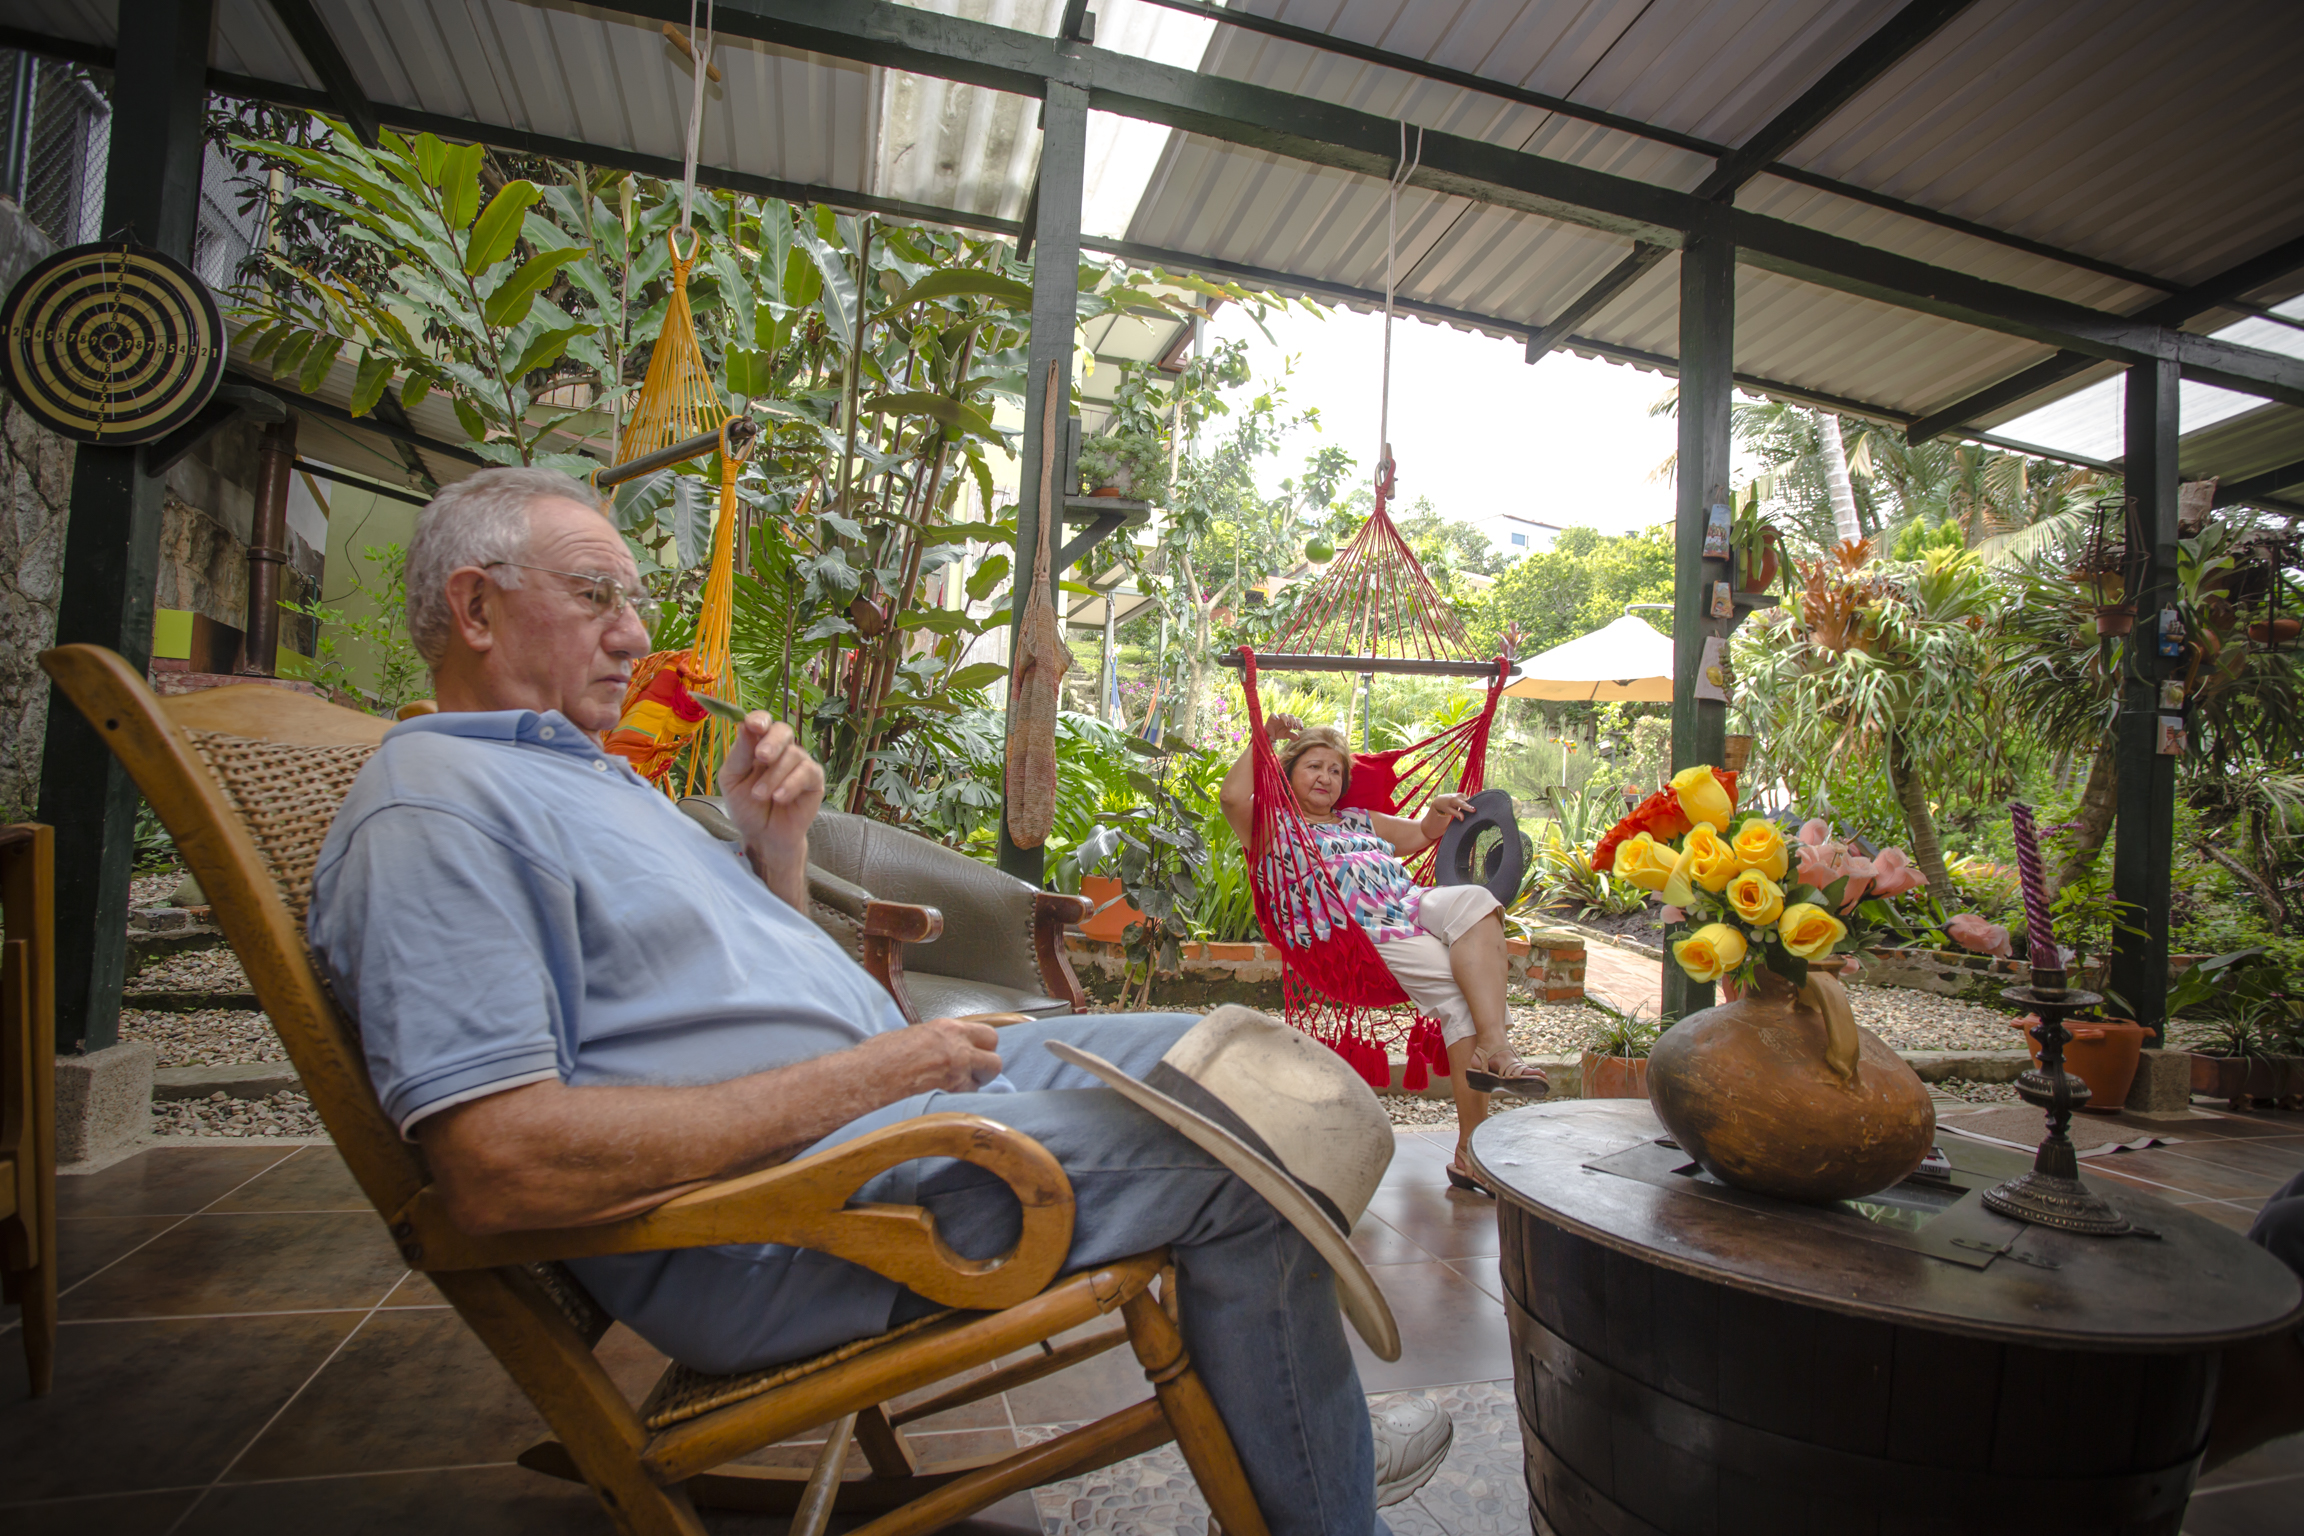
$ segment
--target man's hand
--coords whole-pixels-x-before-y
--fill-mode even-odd
[[[997,1029],[984,1023],[952,1018],[928,1019],[906,1029],[876,1035],[857,1047],[857,1054],[893,1058],[873,1069],[887,1073],[890,1085],[909,1083],[903,1094],[933,1091],[968,1093],[981,1088],[1002,1070]]]
[[[758,710],[747,716],[721,768],[719,786],[731,819],[741,833],[746,854],[762,880],[795,910],[806,911],[807,833],[820,807],[824,789],[824,771],[802,745],[791,727]]]

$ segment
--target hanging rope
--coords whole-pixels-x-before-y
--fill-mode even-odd
[[[1401,141],[1399,167],[1389,185],[1387,207],[1387,247],[1380,410],[1379,453],[1375,479],[1375,509],[1382,514],[1393,489],[1393,463],[1388,426],[1390,374],[1395,297],[1395,270],[1397,239],[1397,198],[1399,190],[1420,165],[1423,129],[1416,127],[1413,160],[1409,148],[1409,126],[1404,120],[1399,126]]]
[[[692,96],[685,150],[682,210],[679,228],[684,234],[690,231],[699,157],[700,135],[713,35],[713,9],[715,0],[705,0],[705,29],[701,46],[697,44],[696,0],[690,0],[690,19],[687,41],[693,64]]]

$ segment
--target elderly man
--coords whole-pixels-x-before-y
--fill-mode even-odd
[[[633,606],[639,575],[622,539],[583,486],[554,472],[499,468],[445,490],[422,514],[407,560],[408,633],[432,669],[439,712],[397,725],[352,789],[317,862],[308,934],[361,1033],[382,1105],[423,1150],[450,1211],[477,1232],[616,1220],[692,1189],[931,1111],[964,1110],[1025,1130],[1062,1161],[1077,1196],[1071,1270],[1171,1244],[1182,1283],[1184,1333],[1274,1532],[1383,1532],[1376,1510],[1429,1478],[1450,1440],[1446,1416],[1418,1400],[1367,1414],[1327,1270],[1304,1239],[1220,1162],[1041,1045],[1062,1038],[1141,1074],[1195,1021],[1170,1015],[1054,1020],[1004,1030],[948,1018],[906,1027],[888,997],[805,916],[808,830],[822,799],[823,774],[788,726],[756,712],[742,725],[720,775],[742,854],[714,840],[599,746],[650,639]],[[602,1305],[676,1360],[725,1373],[804,1357],[930,1311],[923,1298],[850,1263],[774,1244],[594,1258],[571,1266]],[[993,1252],[1013,1239],[1018,1215],[1007,1190],[965,1163],[908,1164],[865,1186],[861,1199],[923,1203],[962,1252]]]

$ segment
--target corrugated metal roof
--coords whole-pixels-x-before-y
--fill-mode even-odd
[[[2194,282],[2304,231],[2304,32],[2292,0],[2098,0],[2081,7],[1978,0],[1783,156],[1789,166],[2175,282]],[[1729,146],[1745,141],[1901,8],[1895,0],[1238,0],[1241,9]],[[405,108],[678,159],[688,97],[688,65],[653,23],[586,6],[503,0],[314,0],[369,94]],[[1006,218],[1023,214],[1038,156],[1031,100],[723,37],[706,119],[704,160],[724,169]],[[1090,228],[1170,251],[1367,290],[1384,286],[1384,183],[1098,114],[1091,143]],[[1167,60],[1684,191],[1710,172],[1710,156],[1611,127],[1130,0],[1098,0],[1098,47]],[[2031,344],[1748,269],[1739,276],[1738,370],[1907,415],[1926,414],[2048,354]],[[1514,336],[1558,313],[1628,249],[1621,239],[1413,188],[1400,197],[1399,288],[1405,298],[1467,316],[1477,328]],[[2160,291],[1765,173],[1741,190],[1738,206],[1946,267],[2114,312],[2144,308]],[[1670,358],[1677,350],[1677,273],[1668,259],[1579,328],[1606,351]],[[213,62],[225,70],[317,88],[264,0],[222,0]],[[0,16],[34,31],[110,44],[115,8],[101,0],[0,0]],[[1062,0],[912,0],[926,8],[1049,36]],[[2007,412],[2009,417],[2086,386],[2087,374]],[[2294,275],[2253,295],[2274,302],[2304,291]],[[2230,311],[2201,317],[2203,331],[2230,325]]]

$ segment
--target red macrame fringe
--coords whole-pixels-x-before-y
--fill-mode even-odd
[[[1431,1071],[1448,1071],[1438,1021],[1418,1014],[1403,1022],[1392,1012],[1410,1001],[1348,909],[1300,813],[1276,753],[1264,733],[1255,654],[1243,647],[1244,689],[1253,759],[1252,843],[1247,856],[1256,909],[1265,938],[1282,952],[1284,1016],[1289,1024],[1330,1045],[1377,1089],[1391,1086],[1387,1044],[1402,1044],[1409,1059],[1403,1086],[1423,1088]],[[1483,788],[1487,740],[1510,666],[1500,657],[1481,714],[1413,746],[1354,758],[1350,789],[1340,805],[1391,814],[1451,786],[1469,795]],[[1419,884],[1433,884],[1433,849],[1408,864]],[[1299,930],[1311,934],[1308,945],[1296,941]]]

